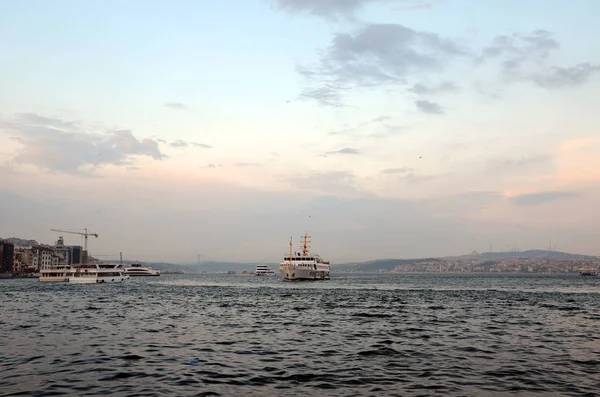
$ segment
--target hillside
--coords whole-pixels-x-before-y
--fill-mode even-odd
[[[458,259],[506,259],[513,258],[536,259],[545,259],[568,260],[591,260],[596,259],[596,257],[587,255],[574,254],[556,251],[542,250],[526,250],[528,251],[512,252],[490,252],[473,255],[467,255],[456,257]]]
[[[17,246],[34,246],[39,245],[37,241],[35,240],[30,240],[12,237],[8,238],[0,238],[0,241],[2,241],[13,244]]]
[[[333,265],[338,268],[341,267],[347,268],[347,270],[359,271],[363,271],[367,272],[372,271],[391,270],[397,266],[400,265],[417,264],[425,262],[430,262],[441,261],[441,259],[433,258],[420,258],[418,259],[382,259],[358,263],[349,263],[347,264]]]

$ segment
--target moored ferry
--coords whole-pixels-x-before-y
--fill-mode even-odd
[[[129,275],[125,274],[123,266],[121,264],[99,263],[94,263],[90,264],[74,265],[74,272],[68,277],[68,283],[81,284],[108,283],[119,282],[123,282],[129,279]]]
[[[68,282],[70,276],[75,273],[75,269],[69,265],[60,265],[52,267],[43,269],[40,270],[39,279],[40,282]]]
[[[315,280],[330,280],[330,265],[329,261],[324,261],[319,255],[311,253],[309,249],[310,236],[306,233],[302,237],[303,241],[302,248],[302,252],[292,252],[293,244],[290,238],[290,249],[289,256],[284,257],[284,261],[281,262],[279,269],[281,273],[286,281]]]

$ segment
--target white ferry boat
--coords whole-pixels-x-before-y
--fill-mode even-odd
[[[292,253],[292,241],[290,238],[290,249],[289,256],[284,257],[284,261],[280,262],[280,271],[286,281],[305,280],[330,280],[330,265],[329,261],[325,261],[318,255],[310,253],[309,249],[310,236],[306,234],[301,238],[303,239],[302,252]]]
[[[160,276],[160,271],[154,270],[150,267],[142,267],[142,264],[138,262],[131,264],[129,268],[124,268],[125,274],[133,277],[136,276]]]
[[[598,276],[598,272],[597,270],[593,268],[588,266],[589,267],[584,268],[580,270],[580,275],[583,276],[590,276],[595,277],[593,276]]]
[[[125,274],[123,266],[121,264],[99,263],[93,263],[89,264],[74,265],[74,272],[68,277],[68,283],[81,284],[106,283],[119,282],[123,282],[129,279],[129,275]]]
[[[256,265],[255,274],[258,276],[270,276],[275,275],[275,271],[266,265]]]
[[[48,268],[40,270],[39,279],[40,282],[68,282],[70,276],[74,274],[75,269],[68,265],[60,265]]]

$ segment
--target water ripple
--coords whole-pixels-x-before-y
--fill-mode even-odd
[[[117,396],[272,396],[431,395],[552,395],[596,396],[600,387],[600,282],[575,277],[427,275],[346,275],[321,283],[284,283],[274,278],[176,275],[161,276],[161,280],[134,280],[128,284],[88,286],[46,285],[30,280],[0,280],[3,301],[0,325],[0,396],[108,395]]]

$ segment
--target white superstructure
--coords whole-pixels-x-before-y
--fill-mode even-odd
[[[306,234],[301,238],[303,239],[302,252],[292,253],[292,241],[290,238],[290,249],[289,256],[285,256],[279,267],[281,273],[286,281],[301,280],[326,280],[330,279],[330,265],[328,261],[325,261],[318,255],[310,253],[309,249],[310,236]]]
[[[134,276],[160,276],[160,271],[156,270],[154,270],[150,267],[142,267],[141,263],[137,262],[136,263],[132,263],[129,268],[124,268],[125,274],[126,274],[133,277]]]
[[[103,263],[99,262],[100,263],[83,264],[74,266],[74,272],[68,277],[68,283],[81,284],[106,283],[118,282],[122,282],[129,279],[129,275],[125,274],[122,265],[118,264]]]
[[[74,274],[75,269],[68,265],[58,265],[58,266],[43,268],[40,270],[40,274],[39,278],[40,282],[68,282],[70,276]]]
[[[275,271],[266,265],[256,265],[256,267],[255,274],[258,276],[266,275],[270,276],[275,275]]]

